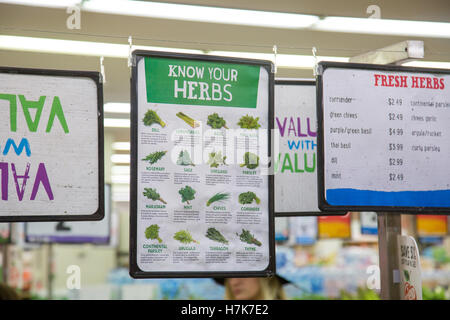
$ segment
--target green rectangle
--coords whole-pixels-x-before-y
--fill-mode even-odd
[[[153,57],[145,57],[145,72],[147,95],[147,102],[156,103],[177,104],[207,106],[217,106],[247,108],[256,108],[257,102],[260,66],[206,61]]]

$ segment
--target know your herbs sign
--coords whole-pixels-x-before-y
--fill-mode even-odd
[[[274,273],[273,176],[269,175],[270,130],[273,126],[273,78],[271,62],[199,55],[136,51],[134,55],[136,63],[132,71],[131,146],[131,191],[130,272],[133,277],[140,278],[158,277],[267,276]]]

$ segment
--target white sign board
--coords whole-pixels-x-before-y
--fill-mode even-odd
[[[290,231],[290,244],[306,245],[310,245],[314,244],[317,240],[318,236],[318,221],[317,217],[309,216],[303,217],[289,217]]]
[[[360,212],[361,233],[361,234],[370,235],[377,235],[378,233],[378,223],[377,216],[376,212]]]
[[[450,210],[450,78],[449,71],[388,66],[335,63],[320,63],[323,72],[319,79],[320,132],[323,136],[323,158],[318,167],[323,179],[319,197],[321,207],[335,210],[342,209],[358,211],[422,211],[445,212]]]
[[[274,162],[275,184],[275,214],[280,215],[291,215],[320,214],[317,196],[317,179],[316,100],[316,87],[314,81],[298,80],[276,80],[275,85],[274,121],[275,137],[278,141],[278,148],[275,146],[275,158]]]
[[[26,223],[25,230],[25,238],[27,243],[81,243],[104,244],[109,244],[111,235],[111,185],[105,185],[105,213],[104,218],[100,221],[89,221],[83,222],[79,221],[73,222],[62,221],[58,222],[44,222]]]
[[[81,72],[0,68],[0,108],[2,115],[0,122],[0,221],[97,220],[103,218],[103,194],[103,157],[102,88],[99,82],[99,74],[94,72]]]
[[[400,235],[397,237],[398,245],[399,263],[401,283],[401,300],[422,300],[422,290],[421,269],[419,253],[415,239],[410,236],[402,236]]]
[[[273,181],[268,173],[270,145],[268,131],[272,126],[273,104],[272,100],[273,76],[270,63],[263,61],[150,52],[135,52],[136,65],[133,69],[132,84],[132,106],[131,167],[132,171],[131,200],[131,276],[139,277],[229,276],[233,275],[264,276],[272,274],[274,269],[273,202],[268,200],[273,196]]]

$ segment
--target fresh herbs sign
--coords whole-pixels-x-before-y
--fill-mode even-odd
[[[0,69],[0,109],[2,113],[0,120],[0,221],[38,220],[61,219],[99,219],[102,215],[99,204],[100,174],[98,105],[101,100],[98,81],[93,81],[94,73],[69,75],[65,73],[45,70]]]
[[[260,70],[259,66],[226,63],[222,63],[188,60],[165,58],[146,58],[145,61],[147,96],[147,102],[152,103],[160,103],[193,105],[238,107],[245,108],[256,108]]]

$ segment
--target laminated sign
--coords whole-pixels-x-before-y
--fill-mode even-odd
[[[397,241],[400,278],[400,296],[402,300],[422,300],[422,287],[421,268],[419,252],[417,245],[414,238],[410,236],[397,235]]]
[[[98,220],[103,218],[103,95],[98,72],[84,72],[7,68],[0,68],[0,171],[0,221],[45,221],[68,220]]]
[[[275,158],[274,163],[275,185],[275,214],[280,215],[291,215],[320,214],[317,197],[317,143],[316,138],[317,134],[316,125],[316,87],[314,81],[276,80],[275,85],[275,144]]]
[[[444,213],[450,211],[450,71],[446,70],[374,65],[322,62],[320,66],[321,72],[318,81],[319,164],[319,205],[320,209],[358,211],[408,211],[413,213],[426,212]]]
[[[361,234],[368,235],[377,235],[378,233],[378,223],[377,216],[376,212],[360,212],[360,214]]]
[[[273,126],[273,79],[270,62],[206,56],[137,51],[133,53],[135,63],[132,74],[131,191],[130,273],[135,278],[162,277],[230,276],[234,275],[265,276],[272,274],[274,267],[273,178],[269,173],[270,130]]]

